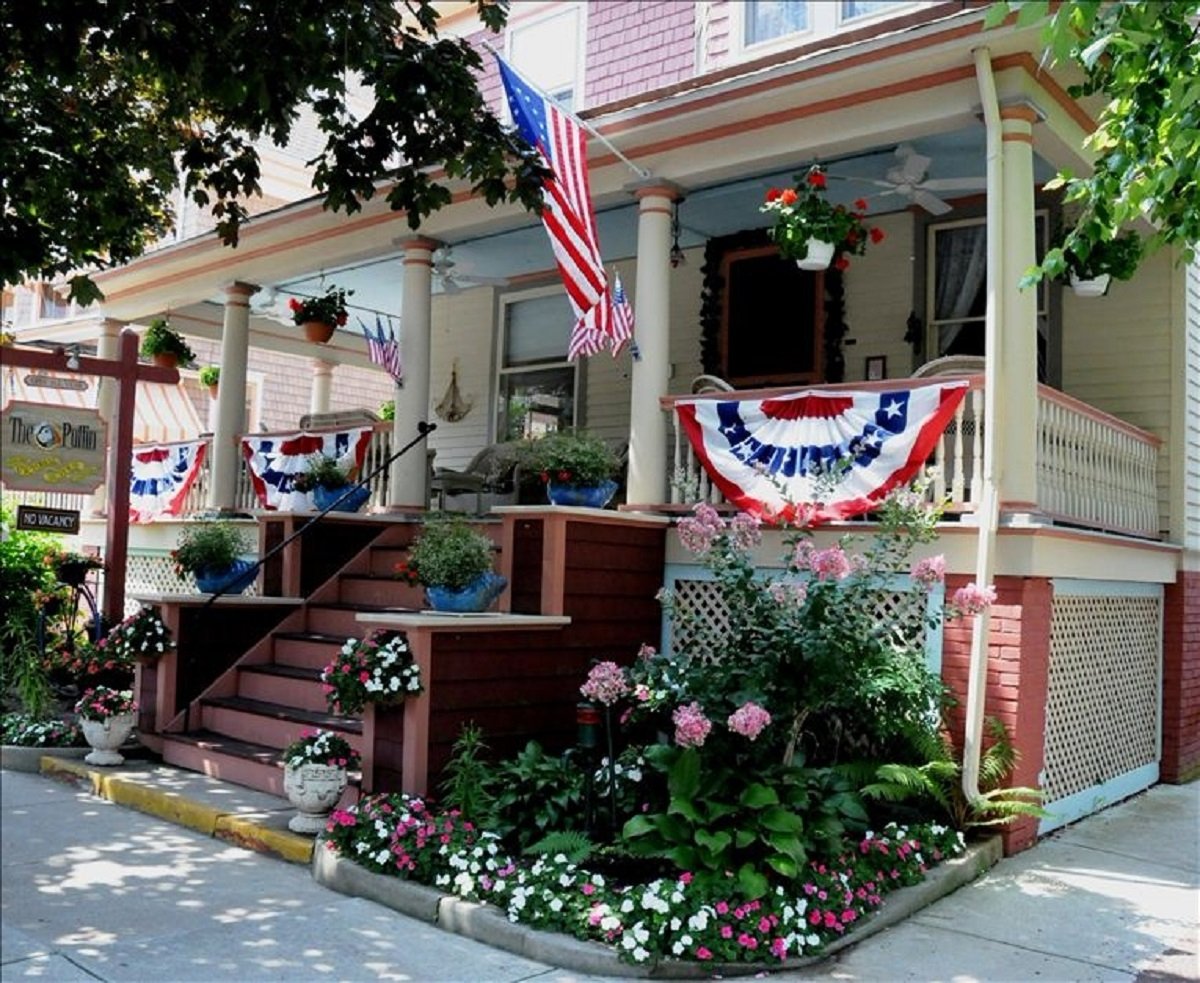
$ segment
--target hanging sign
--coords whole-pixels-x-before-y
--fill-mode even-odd
[[[24,381],[26,386],[37,388],[48,388],[64,390],[86,391],[89,387],[87,380],[80,378],[71,378],[59,376],[53,376],[42,374],[30,374],[25,376]]]
[[[0,480],[10,490],[53,491],[72,493],[90,493],[103,484],[105,477],[108,428],[96,410],[13,401],[0,414],[0,443],[4,448],[0,460]]]
[[[24,531],[51,532],[70,535],[77,534],[80,528],[80,511],[50,508],[38,506],[17,505],[17,528]]]

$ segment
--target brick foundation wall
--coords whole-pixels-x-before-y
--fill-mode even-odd
[[[1200,571],[1180,571],[1176,583],[1166,586],[1164,599],[1162,743],[1161,777],[1163,781],[1177,783],[1200,777]]]
[[[1002,720],[1017,751],[1018,761],[1008,784],[1036,787],[1043,762],[1052,587],[1046,578],[999,577],[995,582],[997,601],[991,610],[988,645],[987,690],[984,715]],[[945,624],[941,676],[959,703],[950,713],[950,727],[956,745],[962,747],[971,643],[971,620],[966,618]],[[1032,845],[1036,839],[1037,820],[1028,817],[1003,828],[1005,854],[1015,853]],[[947,598],[971,578],[959,576],[946,578]]]

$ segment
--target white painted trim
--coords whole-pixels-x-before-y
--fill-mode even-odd
[[[745,40],[745,27],[748,10],[742,0],[731,0],[728,4],[730,21],[729,34],[730,41],[729,54],[731,61],[742,61],[794,47],[808,42],[834,37],[839,33],[885,22],[890,19],[932,6],[937,0],[910,0],[906,3],[897,3],[889,9],[848,19],[842,18],[842,0],[807,0],[808,28],[754,44],[747,44]]]
[[[569,111],[577,114],[586,108],[586,48],[588,24],[586,2],[519,4],[514,6],[504,34],[504,56],[506,61],[514,66],[517,70],[533,77],[528,67],[513,62],[512,43],[514,35],[527,28],[573,13],[577,18],[575,71],[572,86],[572,103]],[[511,117],[506,99],[501,99],[505,121],[511,123]],[[538,11],[527,15],[522,12],[530,9]],[[552,90],[546,89],[548,94],[553,95]],[[541,81],[533,79],[539,86]]]
[[[1142,791],[1157,782],[1159,777],[1159,762],[1155,761],[1098,785],[1044,806],[1049,815],[1039,821],[1038,832],[1039,837],[1067,825]]]

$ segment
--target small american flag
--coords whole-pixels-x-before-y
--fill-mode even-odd
[[[568,297],[577,319],[568,345],[568,359],[596,353],[612,343],[612,310],[590,195],[586,151],[586,134],[574,118],[524,81],[497,55],[501,75],[512,116],[523,138],[539,150],[553,175],[545,184],[542,217]]]
[[[612,301],[612,349],[614,359],[625,344],[632,341],[634,333],[634,312],[625,292],[618,272],[614,269],[613,274]]]
[[[403,369],[399,342],[395,339],[395,332],[389,320],[387,336],[377,314],[374,334],[360,318],[360,325],[367,343],[369,356],[372,362],[383,367],[397,384],[401,383],[403,376]]]

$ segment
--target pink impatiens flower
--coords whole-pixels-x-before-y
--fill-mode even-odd
[[[703,745],[712,727],[711,721],[705,716],[699,704],[693,701],[690,705],[678,707],[674,712],[672,718],[675,725],[675,742],[682,747],[699,747]]]
[[[727,725],[730,730],[753,741],[757,738],[764,728],[770,724],[772,717],[768,711],[751,701],[744,704],[727,718]]]

